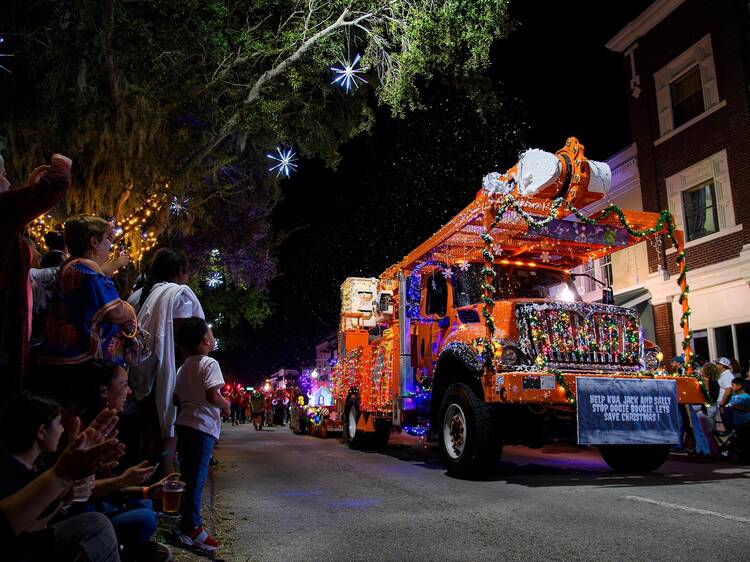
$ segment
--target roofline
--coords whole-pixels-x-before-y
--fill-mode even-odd
[[[629,23],[618,33],[606,43],[606,48],[613,51],[622,53],[640,38],[649,32],[669,15],[685,1],[683,0],[656,0],[634,20]]]

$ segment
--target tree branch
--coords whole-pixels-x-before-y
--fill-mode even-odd
[[[373,19],[386,8],[387,4],[377,10],[363,13],[351,19],[347,19],[350,13],[348,8],[345,8],[334,22],[305,40],[292,54],[272,68],[262,73],[251,87],[242,105],[246,106],[252,104],[259,98],[261,91],[264,87],[282,74],[323,38],[342,28],[354,26],[361,27],[362,22]],[[197,150],[184,166],[182,171],[188,171],[192,169],[202,161],[228,136],[232,133],[239,122],[241,113],[238,109],[228,118],[217,134]]]

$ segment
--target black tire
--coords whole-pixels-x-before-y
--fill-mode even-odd
[[[449,474],[463,478],[477,478],[485,476],[494,470],[501,454],[501,444],[497,439],[489,407],[481,400],[468,385],[461,383],[450,385],[443,398],[439,417],[438,435],[443,461]]]
[[[347,400],[344,412],[343,427],[343,441],[352,449],[359,449],[363,447],[364,443],[364,433],[356,429],[356,424],[359,420],[361,413],[359,405],[359,400],[356,395],[352,395]],[[350,423],[350,417],[354,424]]]
[[[654,471],[661,467],[667,459],[670,449],[670,445],[603,445],[598,447],[601,455],[604,460],[614,471],[624,473],[645,473]]]
[[[383,451],[387,448],[391,431],[391,423],[383,420],[379,420],[375,422],[375,433],[371,435],[371,444],[373,448],[379,451]]]

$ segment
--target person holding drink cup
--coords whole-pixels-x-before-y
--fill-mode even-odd
[[[99,474],[94,484],[91,499],[78,509],[85,511],[98,511],[108,516],[121,543],[125,548],[126,554],[139,560],[170,560],[171,553],[168,547],[151,539],[157,527],[157,517],[152,505],[152,500],[161,498],[164,483],[180,476],[174,473],[149,486],[143,486],[156,472],[158,465],[149,466],[148,460],[126,468],[122,473],[114,475]],[[100,411],[112,408],[119,414],[123,411],[128,398],[132,392],[128,384],[128,372],[119,364],[98,360],[90,360],[81,366],[80,374],[81,382],[79,393],[70,404],[74,412],[85,422],[97,416]]]
[[[214,446],[220,435],[222,413],[229,414],[230,404],[221,394],[224,381],[219,363],[207,354],[215,349],[215,340],[210,328],[204,319],[197,317],[184,319],[177,331],[177,342],[186,358],[178,372],[175,387],[175,400],[178,404],[179,412],[176,421],[181,474],[185,485],[181,511],[182,517],[178,535],[182,543],[209,551],[215,551],[219,544],[203,527],[201,515],[201,496]],[[165,494],[176,493],[170,486],[164,489]]]

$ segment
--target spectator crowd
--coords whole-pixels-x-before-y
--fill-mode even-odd
[[[158,510],[179,511],[178,537],[184,544],[214,552],[219,544],[202,526],[201,497],[214,445],[219,437],[222,415],[230,415],[230,402],[223,397],[224,380],[218,361],[208,356],[216,344],[198,298],[187,285],[190,262],[180,253],[165,247],[156,251],[139,286],[124,299],[111,277],[130,261],[126,253],[113,251],[114,225],[101,217],[85,215],[70,217],[60,230],[44,235],[45,254],[25,233],[26,225],[61,201],[71,182],[71,159],[55,154],[50,163],[33,170],[23,187],[10,189],[0,157],[0,338],[0,374],[7,389],[0,422],[0,532],[4,545],[3,560],[48,560],[53,552],[55,560],[98,561],[170,561],[170,548],[154,540]],[[167,505],[168,491],[183,491],[179,507]]]

